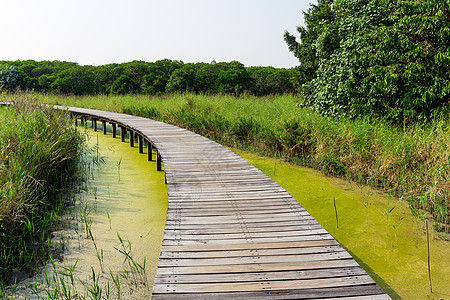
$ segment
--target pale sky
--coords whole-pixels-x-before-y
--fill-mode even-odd
[[[309,3],[317,0],[69,0],[0,0],[0,60],[56,60],[76,62],[82,65],[100,65],[110,63],[120,63],[134,60],[153,61],[166,58],[188,62],[232,61],[237,60],[248,66],[270,66],[288,68],[298,65],[297,59],[289,52],[282,36],[285,30],[296,34],[296,27],[303,24],[303,11],[309,8]]]

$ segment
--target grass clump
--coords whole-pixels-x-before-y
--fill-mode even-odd
[[[362,118],[355,120],[342,118],[338,120],[322,116],[301,105],[302,98],[291,95],[256,97],[245,95],[238,97],[224,95],[214,96],[180,94],[156,97],[142,96],[93,96],[79,97],[38,95],[42,102],[107,110],[152,118],[183,127],[213,139],[223,144],[268,155],[279,155],[283,158],[302,165],[319,169],[328,174],[340,176],[381,188],[409,202],[413,214],[426,218],[427,213],[435,219],[434,229],[449,233],[450,223],[449,213],[450,183],[450,127],[447,116],[427,123],[417,123],[401,128],[394,126],[383,120],[369,121]]]
[[[59,111],[33,103],[24,95],[11,99],[15,101],[11,107],[0,107],[0,265],[0,285],[12,283],[31,274],[48,259],[50,248],[50,230],[55,229],[58,224],[58,217],[67,204],[71,182],[76,170],[76,164],[79,151],[83,142],[83,135],[75,130],[71,117],[67,112]],[[61,192],[64,188],[66,192],[64,196]]]

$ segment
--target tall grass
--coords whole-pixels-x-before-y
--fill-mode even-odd
[[[68,113],[41,106],[30,102],[22,96],[7,100],[14,100],[12,107],[0,107],[0,284],[8,284],[30,274],[47,260],[50,246],[50,230],[59,224],[58,217],[64,209],[70,195],[70,184],[74,174],[79,149],[83,142],[83,136],[74,128],[72,120]],[[61,192],[64,188],[66,193]]]
[[[137,96],[107,96],[75,97],[36,95],[42,102],[107,110],[126,113],[156,119],[186,128],[211,138],[223,144],[254,151],[266,155],[280,153],[285,159],[321,170],[328,174],[341,176],[379,187],[408,201],[413,214],[423,216],[429,214],[433,216],[436,230],[449,233],[450,161],[450,126],[448,119],[439,119],[427,124],[412,124],[403,128],[394,127],[382,120],[376,122],[344,119],[336,120],[320,116],[308,109],[299,107],[300,98],[291,95],[262,97],[242,96],[237,98],[232,96],[212,96],[185,94],[159,97]]]

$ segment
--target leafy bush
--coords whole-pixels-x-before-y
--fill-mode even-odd
[[[16,88],[19,84],[19,76],[17,71],[15,67],[6,65],[4,66],[0,65],[0,89],[10,90],[10,91]]]
[[[286,39],[290,48],[295,51],[301,62],[300,68],[306,68],[305,59],[312,57],[318,64],[310,69],[315,71],[315,78],[306,78],[303,88],[306,105],[325,115],[338,116],[385,118],[397,124],[404,124],[414,120],[428,120],[448,110],[450,90],[450,71],[448,67],[450,60],[450,4],[448,0],[415,1],[345,0],[336,0],[332,6],[326,1],[319,1],[319,5],[310,9],[310,17],[314,11],[318,17],[311,22],[307,28],[300,30],[301,40],[297,50],[292,47],[297,41],[287,33]],[[321,15],[328,7],[332,8],[332,18]],[[313,49],[312,54],[305,54],[306,49]]]

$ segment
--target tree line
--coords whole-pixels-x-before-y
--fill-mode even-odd
[[[167,93],[188,92],[213,94],[222,93],[238,95],[244,92],[258,96],[273,94],[291,93],[295,91],[294,82],[294,69],[286,69],[270,67],[246,67],[240,62],[185,63],[175,60],[164,59],[154,62],[134,61],[125,63],[96,66],[82,66],[76,63],[59,61],[36,61],[32,60],[18,61],[0,61],[0,87],[6,90],[13,90],[19,88],[25,90],[32,90],[40,92],[79,95],[108,94],[144,94],[155,95]]]
[[[312,5],[304,14],[306,26],[298,27],[299,40],[289,32],[285,32],[285,42],[300,62],[297,75],[300,88],[305,100],[304,104],[327,116],[348,116],[352,117],[369,116],[376,118],[386,118],[396,123],[405,124],[412,120],[427,120],[436,116],[449,113],[450,101],[450,0],[408,1],[386,0],[318,0],[317,4]]]

